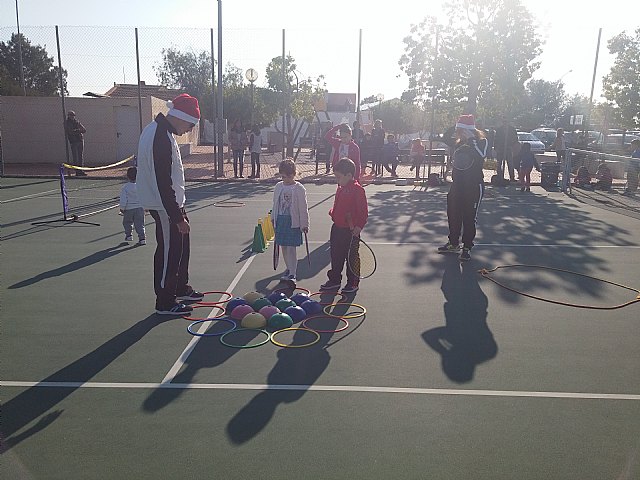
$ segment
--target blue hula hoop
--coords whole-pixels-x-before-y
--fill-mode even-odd
[[[222,317],[220,318],[213,318],[198,320],[191,323],[187,328],[188,333],[195,336],[206,337],[221,336],[234,330],[237,326],[236,322],[230,318]],[[230,329],[221,332],[215,333],[197,333],[191,329],[198,324],[206,322],[212,322],[214,321],[224,321],[229,323],[232,325]]]

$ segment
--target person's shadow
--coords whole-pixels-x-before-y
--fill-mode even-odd
[[[497,356],[498,347],[487,323],[488,300],[478,284],[478,272],[469,264],[463,268],[456,256],[446,256],[441,289],[445,297],[444,310],[446,325],[425,331],[422,335],[425,342],[442,356],[442,369],[449,379],[457,383],[466,383],[473,379],[476,366]]]

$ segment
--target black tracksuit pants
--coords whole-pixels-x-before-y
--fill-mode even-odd
[[[482,200],[484,188],[484,184],[472,184],[466,185],[461,182],[459,183],[453,182],[447,196],[447,211],[449,230],[449,240],[451,244],[457,245],[462,234],[462,242],[464,247],[470,249],[474,245],[473,241],[476,235],[476,222],[478,209]]]
[[[187,294],[190,288],[188,284],[188,274],[190,251],[190,238],[189,234],[184,235],[179,232],[175,223],[170,222],[167,212],[163,210],[150,210],[151,215],[155,221],[157,246],[154,256],[154,288],[156,295],[156,307],[161,309],[173,306],[176,302],[176,296]],[[182,209],[183,218],[188,221],[185,211]]]
[[[341,283],[343,269],[347,260],[348,254],[351,247],[352,233],[350,229],[345,227],[339,227],[332,223],[330,238],[330,246],[331,268],[328,272],[328,278],[331,283]],[[346,271],[347,283],[351,285],[359,285],[359,278],[353,274],[347,264]],[[359,246],[359,242],[354,242],[354,253],[356,253]]]

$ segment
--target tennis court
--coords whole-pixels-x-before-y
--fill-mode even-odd
[[[425,190],[409,186],[367,185],[370,220],[362,235],[377,253],[378,269],[348,301],[366,307],[366,316],[350,319],[347,330],[320,334],[316,344],[303,348],[281,348],[269,342],[257,348],[230,348],[217,337],[194,337],[187,332],[189,320],[155,315],[152,275],[154,225],[147,215],[148,246],[126,245],[116,208],[82,219],[99,225],[63,222],[31,225],[62,218],[57,179],[3,179],[2,190],[2,387],[2,477],[14,479],[210,478],[553,479],[640,479],[640,303],[611,308],[637,299],[640,220],[630,209],[532,187],[530,195],[514,187],[489,188],[480,210],[477,243],[470,262],[461,265],[455,256],[439,255],[434,250],[446,241],[446,186]],[[191,285],[202,291],[226,291],[238,297],[249,291],[270,292],[279,286],[280,271],[273,271],[270,247],[263,253],[251,254],[254,226],[271,208],[273,184],[190,182],[186,193],[192,228]],[[315,292],[326,279],[331,207],[336,186],[308,183],[307,190],[311,217],[309,266],[302,246],[299,251],[298,285]],[[70,208],[108,208],[119,191],[118,180],[67,180]],[[300,344],[314,339],[299,331],[280,340]],[[339,329],[342,322],[324,319],[323,329]],[[197,317],[218,313],[211,307],[195,310]],[[478,270],[504,266],[486,274],[508,289],[479,274]],[[215,206],[236,201],[244,204],[233,209]],[[515,291],[559,302],[552,303],[524,296]],[[561,303],[586,305],[597,308],[574,308]]]

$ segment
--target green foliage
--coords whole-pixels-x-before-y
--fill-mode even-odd
[[[510,115],[525,96],[524,85],[539,66],[534,60],[540,53],[540,42],[533,27],[534,18],[519,0],[504,0],[493,2],[478,0],[452,0],[444,7],[450,21],[446,26],[439,25],[434,17],[427,17],[420,23],[411,27],[410,35],[405,38],[405,53],[398,63],[409,79],[409,86],[402,98],[424,106],[433,95],[449,105],[464,103],[462,110],[468,113],[482,113],[488,120],[495,121],[502,114]],[[438,47],[436,56],[436,35]]]
[[[626,128],[633,126],[640,127],[640,27],[631,35],[623,32],[609,40],[608,47],[610,53],[616,55],[616,60],[608,75],[603,78],[603,89],[605,98],[613,104],[610,122]]]
[[[518,111],[514,116],[514,122],[523,129],[529,131],[540,126],[553,126],[558,122],[567,106],[567,97],[564,91],[563,85],[561,81],[552,82],[541,80],[531,80],[526,87],[527,95],[519,105]]]
[[[59,67],[55,66],[53,57],[48,56],[45,48],[38,45],[33,45],[21,34],[13,34],[8,42],[0,42],[0,95],[24,95],[20,83],[19,55],[18,48],[19,42],[22,52],[23,70],[26,92],[27,96],[56,96],[60,95]],[[67,72],[63,68],[63,82],[65,94],[67,92],[66,84]]]

